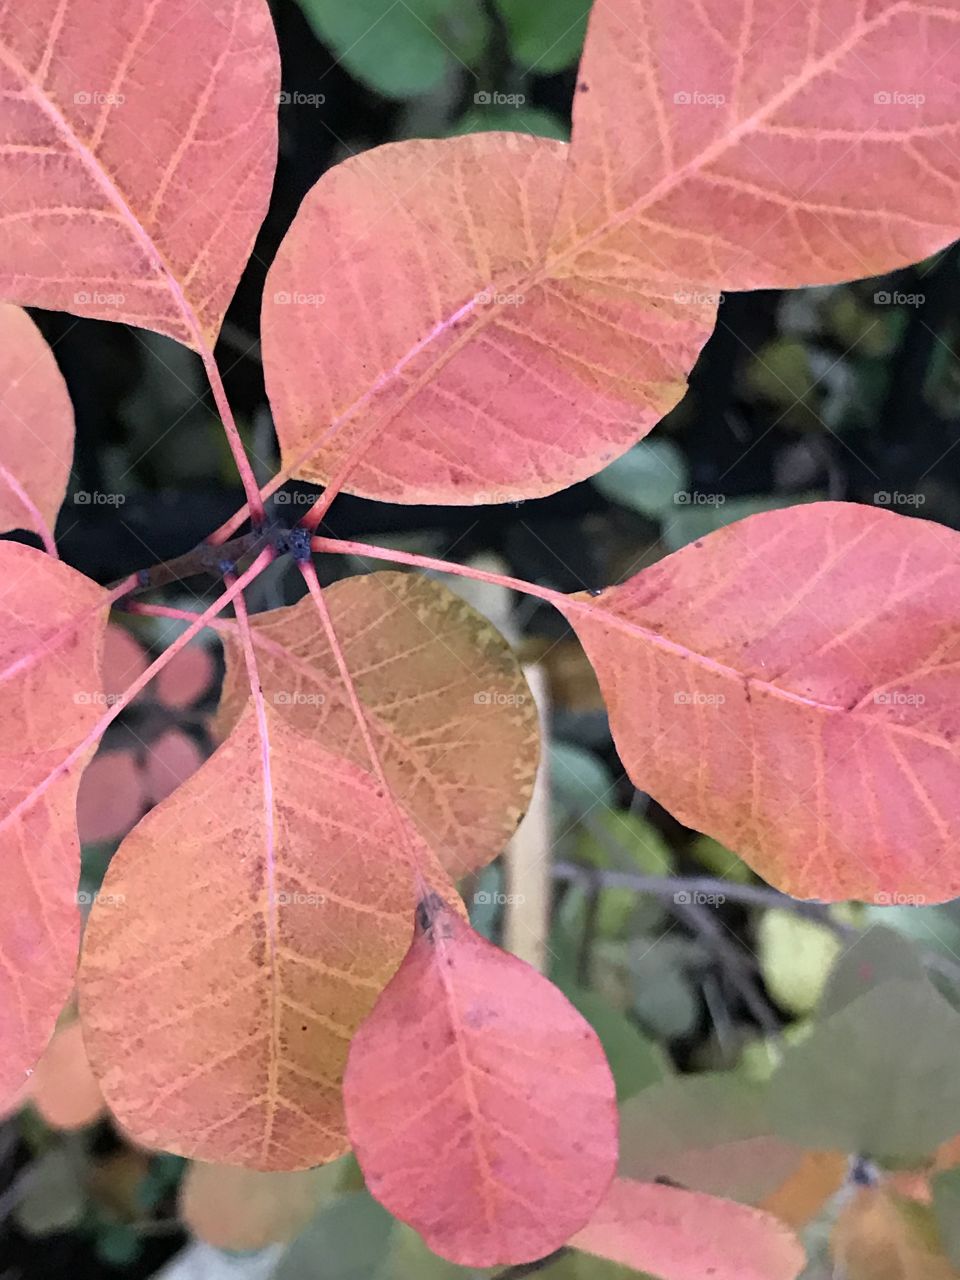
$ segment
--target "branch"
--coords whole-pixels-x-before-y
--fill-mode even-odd
[[[553,877],[561,882],[580,883],[588,886],[598,883],[604,887],[623,888],[671,900],[679,893],[710,896],[721,895],[729,901],[789,911],[823,925],[843,939],[850,940],[863,936],[864,931],[855,926],[836,919],[830,912],[829,904],[796,899],[767,886],[746,885],[714,877],[671,877],[605,870],[581,866],[567,862],[557,862],[552,869]],[[918,945],[918,950],[927,968],[956,983],[960,983],[960,965],[935,951]]]
[[[563,1246],[546,1257],[532,1262],[510,1267],[492,1277],[492,1280],[520,1280],[541,1271],[573,1253],[569,1247]]]

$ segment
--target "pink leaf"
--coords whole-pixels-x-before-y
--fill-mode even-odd
[[[464,1266],[481,1267],[533,1260],[552,1252],[591,1217],[616,1168],[617,1126],[614,1083],[596,1035],[558,990],[523,962],[488,943],[431,894],[418,907],[415,937],[405,960],[352,1041],[343,1088],[350,1136],[370,1190],[394,1215],[413,1226],[435,1252]]]
[[[633,780],[679,818],[738,852],[766,879],[795,896],[885,902],[894,894],[914,894],[927,903],[960,895],[956,850],[960,835],[960,717],[958,713],[960,535],[935,524],[852,503],[816,503],[754,516],[713,533],[594,598],[580,594],[561,607],[573,623],[599,676],[619,753]]]
[[[566,258],[566,269],[600,276],[615,284],[627,263],[646,260],[680,289],[794,287],[875,275],[923,258],[953,240],[958,233],[960,46],[960,10],[898,0],[845,1],[825,7],[777,0],[727,5],[696,0],[594,0],[576,97],[570,169],[553,248],[563,254],[573,235],[584,245]]]
[[[6,622],[0,634],[0,721],[3,731],[0,765],[0,973],[0,1109],[17,1094],[48,1039],[73,986],[79,931],[77,896],[79,853],[75,808],[81,761],[63,773],[58,772],[70,755],[81,747],[104,709],[97,664],[110,600],[106,592],[73,570],[32,547],[0,542],[0,609]]]
[[[265,0],[66,0],[33,0],[26,16],[15,0],[0,0],[0,88],[6,100],[0,179],[4,200],[0,232],[0,294],[11,300],[155,329],[198,349],[212,345],[268,204],[275,162],[278,61],[275,36]]]
[[[589,1224],[569,1241],[573,1247],[668,1280],[779,1280],[794,1280],[806,1264],[805,1252],[796,1237],[772,1216],[747,1206],[672,1187],[617,1178]]]

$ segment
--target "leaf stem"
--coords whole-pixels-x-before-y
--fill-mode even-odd
[[[41,537],[45,551],[55,559],[59,559],[59,554],[52,531],[45,518],[35,503],[11,471],[0,463],[0,478],[10,489],[28,514],[32,522],[29,528]]]
[[[314,551],[338,554],[351,554],[469,578],[490,584],[505,587],[543,600],[559,608],[567,609],[580,607],[589,608],[566,593],[505,575],[490,572],[436,558],[353,541],[335,539],[317,536],[313,538],[311,544]]]
[[[212,350],[205,340],[199,346],[199,351],[221,420],[247,499],[247,508],[255,523],[262,524],[264,517],[264,507],[258,484],[242,441],[228,400],[218,366]]]

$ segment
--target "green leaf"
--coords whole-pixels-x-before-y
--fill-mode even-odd
[[[375,1280],[473,1280],[477,1277],[492,1275],[493,1272],[462,1267],[439,1257],[431,1251],[411,1228],[400,1222],[395,1222],[391,1236],[389,1256],[376,1273]]]
[[[514,58],[524,67],[540,74],[552,74],[563,69],[580,58],[592,0],[553,0],[552,4],[540,0],[495,0],[507,26]]]
[[[321,41],[326,44],[354,77],[387,97],[402,99],[425,93],[436,87],[450,68],[461,63],[470,67],[479,57],[486,43],[488,24],[478,0],[299,0],[302,10]],[[297,86],[305,92],[314,92],[314,86]]]
[[[931,1180],[933,1204],[941,1245],[948,1259],[955,1268],[960,1268],[960,1167],[955,1167],[936,1174]]]
[[[799,1165],[804,1153],[800,1147],[775,1135],[766,1088],[733,1073],[706,1073],[694,1076],[673,1076],[647,1089],[624,1105],[621,1115],[621,1175],[649,1181],[664,1176],[694,1190],[756,1205],[785,1183]]]
[[[677,447],[668,440],[643,440],[592,478],[593,485],[608,499],[651,518],[660,519],[666,514],[674,512],[676,493],[687,491],[689,486],[689,472],[685,457]]]
[[[772,909],[763,912],[757,930],[757,943],[760,968],[769,992],[782,1008],[799,1017],[810,1014],[818,1004],[832,966],[842,951],[843,945],[834,932],[826,926],[787,910]]]
[[[616,1263],[577,1251],[573,1251],[536,1274],[544,1280],[655,1280],[647,1273],[640,1273]]]
[[[754,882],[755,877],[750,867],[731,851],[711,837],[700,835],[692,844],[689,851],[691,856],[702,866],[716,875],[733,883],[746,884]]]
[[[804,1042],[789,1049],[771,1083],[771,1096],[778,1133],[806,1147],[839,1149],[862,1154],[890,1166],[921,1164],[945,1140],[960,1131],[960,1018],[930,983],[898,979],[878,986],[821,1022]]]
[[[689,1035],[698,1025],[701,1007],[699,997],[686,971],[686,965],[697,958],[696,945],[681,937],[662,936],[658,938],[638,938],[630,948],[629,959],[634,1009],[641,1023],[657,1035],[669,1040]]]
[[[567,823],[581,819],[586,814],[595,809],[612,807],[615,800],[615,787],[611,772],[596,755],[578,746],[562,741],[553,741],[549,747],[549,773],[552,798]]]
[[[612,1007],[602,996],[578,986],[561,986],[563,992],[596,1032],[601,1042],[616,1083],[618,1100],[622,1101],[637,1094],[642,1090],[666,1078],[671,1072],[669,1061],[662,1049],[646,1037],[620,1012]]]
[[[877,926],[846,944],[829,976],[819,1008],[819,1017],[826,1018],[846,1007],[850,1003],[882,983],[895,980],[926,981],[924,969],[915,947],[895,930]]]
[[[642,815],[631,812],[607,809],[591,814],[587,819],[587,828],[580,837],[575,848],[576,860],[598,868],[612,868],[620,870],[637,870],[646,874],[661,876],[670,875],[675,867],[671,850],[657,830]]]
[[[570,126],[554,113],[542,108],[519,106],[514,107],[478,106],[465,113],[450,131],[451,136],[488,131],[516,132],[564,141],[570,140]]]

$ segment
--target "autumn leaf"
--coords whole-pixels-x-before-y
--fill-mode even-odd
[[[955,681],[960,649],[956,604],[960,590],[960,539],[937,525],[854,504],[816,503],[747,518],[693,543],[596,598],[577,595],[561,607],[575,628],[600,678],[620,755],[633,780],[687,825],[703,831],[738,853],[770,883],[799,897],[888,901],[890,894],[917,894],[927,903],[960,895],[960,875],[953,852],[960,833],[955,800],[959,782]]]
[[[5,212],[0,228],[0,295],[17,302],[154,329],[198,349],[211,348],[267,207],[274,172],[279,68],[275,36],[265,0],[169,0],[161,6],[146,0],[37,0],[26,22],[16,14],[14,0],[0,4],[0,75],[8,101],[0,175]]]
[[[929,1211],[882,1188],[860,1188],[851,1202],[845,1206],[838,1220],[831,1242],[831,1253],[846,1280],[957,1280],[958,1274],[943,1255]]]
[[[90,1067],[84,1044],[81,1024],[75,1014],[65,1018],[57,1028],[37,1064],[30,1081],[29,1099],[46,1123],[55,1129],[72,1130],[91,1124],[105,1111],[102,1095]]]
[[[575,101],[570,166],[552,249],[573,273],[596,276],[615,288],[627,263],[652,262],[652,269],[681,284],[695,274],[701,287],[740,290],[820,284],[880,274],[926,257],[957,236],[956,175],[951,156],[960,134],[955,107],[960,78],[960,13],[948,6],[934,10],[912,0],[880,0],[866,7],[847,2],[831,8],[830,17],[786,0],[707,8],[695,0],[594,0]]]
[[[270,270],[263,307],[264,364],[286,473],[393,502],[488,503],[542,496],[582,479],[623,453],[681,399],[687,374],[713,326],[721,290],[823,283],[884,272],[932,253],[957,235],[956,186],[949,140],[959,131],[953,106],[960,76],[954,13],[882,0],[865,15],[851,5],[828,24],[782,0],[765,0],[712,17],[694,0],[596,0],[581,64],[571,145],[493,133],[439,141],[392,144],[350,159],[326,174],[307,196]]]
[[[65,495],[74,445],[74,413],[63,377],[50,350],[30,317],[18,307],[0,304],[0,500],[0,531],[21,528],[36,531],[52,549],[52,530]]]
[[[618,1178],[588,1225],[569,1241],[574,1248],[635,1268],[648,1271],[664,1280],[756,1280],[795,1280],[806,1262],[803,1248],[791,1232],[770,1215],[740,1204],[676,1188]]]
[[[197,1162],[192,1162],[179,1187],[179,1210],[183,1221],[198,1238],[218,1249],[234,1251],[260,1250],[271,1243],[288,1241],[299,1234],[319,1210],[326,1199],[332,1197],[342,1171],[335,1165],[290,1172],[275,1172]]]
[[[597,1037],[561,993],[526,964],[488,943],[431,894],[418,906],[416,936],[400,968],[353,1039],[344,1084],[350,1137],[371,1193],[393,1214],[416,1229],[433,1251],[461,1265],[479,1267],[530,1261],[553,1252],[588,1219],[609,1184],[617,1161],[615,1086]]]
[[[415,872],[413,862],[454,895],[431,851],[365,772],[346,759],[329,754],[272,711],[267,716],[271,794],[265,789],[262,739],[251,708],[205,765],[137,825],[113,858],[88,923],[81,962],[80,999],[88,1053],[110,1108],[140,1143],[201,1159],[268,1170],[294,1170],[329,1161],[347,1149],[340,1085],[349,1039],[400,962],[409,943]]]
[[[442,584],[419,575],[382,572],[336,582],[324,594],[392,791],[449,872],[456,877],[486,864],[501,851],[527,806],[537,769],[539,729],[537,710],[517,659],[492,624]],[[307,737],[367,770],[370,763],[331,650],[309,598],[292,607],[274,610],[251,619],[263,693],[272,710]],[[220,724],[230,725],[249,698],[249,684],[236,639],[227,632],[227,670],[221,704]]]
[[[266,283],[262,317],[264,365],[285,468],[304,479],[327,480],[349,459],[357,459],[348,490],[395,503],[495,503],[547,494],[589,475],[623,452],[677,402],[685,389],[685,374],[711,330],[715,306],[680,305],[659,286],[646,295],[644,265],[617,290],[600,281],[547,278],[540,269],[565,171],[567,148],[563,143],[513,134],[485,133],[444,140],[394,144],[331,169],[307,196],[275,259]],[[327,347],[337,358],[316,358]]]
[[[4,888],[0,908],[0,1109],[16,1096],[50,1036],[73,985],[79,935],[77,888],[80,867],[75,808],[81,768],[94,746],[70,768],[63,768],[102,715],[99,662],[110,597],[101,588],[42,552],[7,541],[0,544],[0,609],[6,622],[0,633],[0,722],[7,726],[0,752],[0,854]]]

